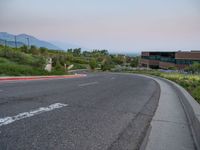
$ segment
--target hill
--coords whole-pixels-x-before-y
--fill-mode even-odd
[[[30,35],[24,34],[15,35],[7,33],[8,32],[0,32],[0,43],[1,45],[5,45],[5,41],[7,41],[7,46],[14,47],[15,45],[15,38],[16,36],[17,46],[20,47],[24,45],[28,45],[28,39],[29,41],[29,45],[33,45],[37,47],[44,47],[49,49],[60,50],[60,48],[46,41],[40,40]]]

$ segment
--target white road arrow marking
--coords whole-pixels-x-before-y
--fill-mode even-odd
[[[54,110],[54,109],[58,109],[63,107],[68,106],[68,104],[56,103],[54,104],[52,104],[47,107],[41,107],[37,109],[27,112],[24,112],[19,114],[15,116],[7,117],[4,118],[0,118],[0,127],[4,125],[6,125],[22,119],[30,117],[46,112]]]

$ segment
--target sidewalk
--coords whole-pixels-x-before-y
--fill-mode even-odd
[[[194,150],[196,149],[192,135],[187,118],[182,105],[179,99],[179,97],[171,85],[170,85],[166,82],[160,79],[156,78],[152,78],[160,84],[161,92],[160,98],[157,110],[153,119],[147,136],[143,143],[143,145],[141,149],[150,150]]]

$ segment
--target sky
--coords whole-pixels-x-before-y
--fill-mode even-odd
[[[112,52],[129,53],[134,53],[146,50],[200,50],[200,0],[0,0],[0,32],[6,32],[14,34],[26,33],[34,36],[40,39],[50,41],[64,47],[69,43],[90,49],[107,49]]]

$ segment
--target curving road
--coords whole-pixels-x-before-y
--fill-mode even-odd
[[[32,149],[65,150],[126,150],[139,148],[155,111],[157,107],[160,91],[159,85],[153,80],[142,77],[131,75],[125,75],[105,73],[100,73],[96,74],[88,74],[87,77],[75,79],[67,79],[36,81],[27,81],[12,83],[0,83],[0,150],[15,150]]]

